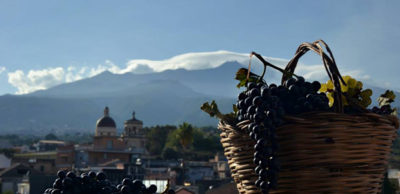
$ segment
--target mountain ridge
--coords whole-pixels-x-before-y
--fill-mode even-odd
[[[241,91],[236,87],[237,81],[233,80],[237,69],[245,65],[231,61],[212,69],[193,70],[179,69],[154,73],[140,74],[127,73],[121,74],[116,74],[109,72],[104,72],[96,76],[69,83],[63,84],[47,89],[23,95],[6,95],[0,96],[0,133],[11,133],[44,134],[51,131],[57,133],[67,133],[75,131],[82,132],[93,132],[97,119],[101,117],[105,106],[109,106],[111,115],[116,122],[119,130],[123,128],[123,122],[131,117],[132,110],[136,112],[137,118],[143,121],[145,126],[169,124],[177,125],[187,121],[197,126],[217,126],[217,119],[211,118],[200,110],[201,104],[207,101],[216,100],[222,112],[231,112],[237,95]],[[374,94],[372,98],[374,104],[378,104],[375,99],[386,90],[378,87],[372,87]],[[274,77],[279,79],[279,73],[266,78],[270,79]],[[261,67],[255,67],[255,72],[261,72]],[[396,93],[398,99],[400,99],[400,93]],[[399,100],[394,106],[400,106]],[[370,88],[366,84],[364,88]]]

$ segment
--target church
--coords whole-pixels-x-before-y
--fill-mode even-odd
[[[135,117],[135,112],[133,112],[132,117],[124,122],[124,128],[122,134],[118,136],[117,130],[117,126],[114,120],[110,115],[110,109],[107,107],[105,107],[103,116],[97,120],[93,144],[90,149],[87,149],[87,160],[89,165],[97,165],[106,163],[112,161],[118,160],[123,163],[130,163],[137,158],[147,154],[145,147],[146,143],[146,139],[143,130],[143,122],[139,120]]]

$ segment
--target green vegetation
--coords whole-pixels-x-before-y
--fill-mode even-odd
[[[175,159],[182,158],[192,160],[207,160],[212,157],[213,157],[216,152],[222,151],[222,146],[220,145],[218,133],[216,128],[210,127],[197,128],[188,123],[183,123],[177,127],[168,125],[166,126],[159,126],[147,128],[147,134],[148,142],[146,147],[152,155],[158,156],[164,159]]]

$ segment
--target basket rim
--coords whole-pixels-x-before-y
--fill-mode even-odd
[[[399,124],[399,119],[397,116],[393,115],[382,115],[370,112],[366,113],[342,113],[323,111],[310,111],[312,112],[307,112],[299,114],[293,115],[284,115],[283,117],[285,121],[292,120],[290,121],[301,120],[312,120],[312,115],[317,115],[335,118],[335,116],[346,117],[354,117],[363,118],[371,120],[383,120],[387,123],[391,123],[391,124],[395,129],[399,129],[400,123]],[[241,126],[247,124],[251,122],[250,120],[246,120],[239,122],[236,121],[238,120],[219,120],[219,123],[223,125],[230,125],[233,129],[238,129],[238,126]],[[242,130],[235,130],[242,133],[244,133],[244,131]],[[283,126],[288,123],[285,122],[282,126]]]

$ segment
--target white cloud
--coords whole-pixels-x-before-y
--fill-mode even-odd
[[[125,67],[121,68],[108,60],[103,64],[93,67],[84,66],[80,67],[71,66],[66,68],[60,67],[50,68],[38,70],[31,70],[26,73],[20,70],[8,73],[8,82],[18,89],[17,94],[24,94],[49,88],[63,83],[67,83],[94,76],[102,72],[107,71],[117,74],[121,74],[130,72],[135,73],[143,73],[158,72],[182,68],[189,70],[193,70],[215,68],[228,61],[236,61],[246,66],[249,64],[249,54],[224,51],[211,52],[189,53],[180,55],[164,60],[150,60],[142,59],[132,60],[127,63]],[[309,65],[299,64],[296,70],[296,74],[304,76],[307,80],[315,80],[326,81],[327,75],[323,65]],[[283,68],[288,61],[285,59],[267,57],[268,61]],[[370,78],[359,71],[345,71],[343,75],[350,74],[357,78],[368,79]],[[262,66],[257,58],[252,58],[252,71],[261,72]],[[272,73],[271,79],[279,79],[280,73],[270,68],[267,70]],[[0,72],[3,70],[0,67]],[[267,77],[265,78],[269,81]]]
[[[6,67],[2,66],[0,68],[0,74],[4,72],[5,70],[6,72]]]

